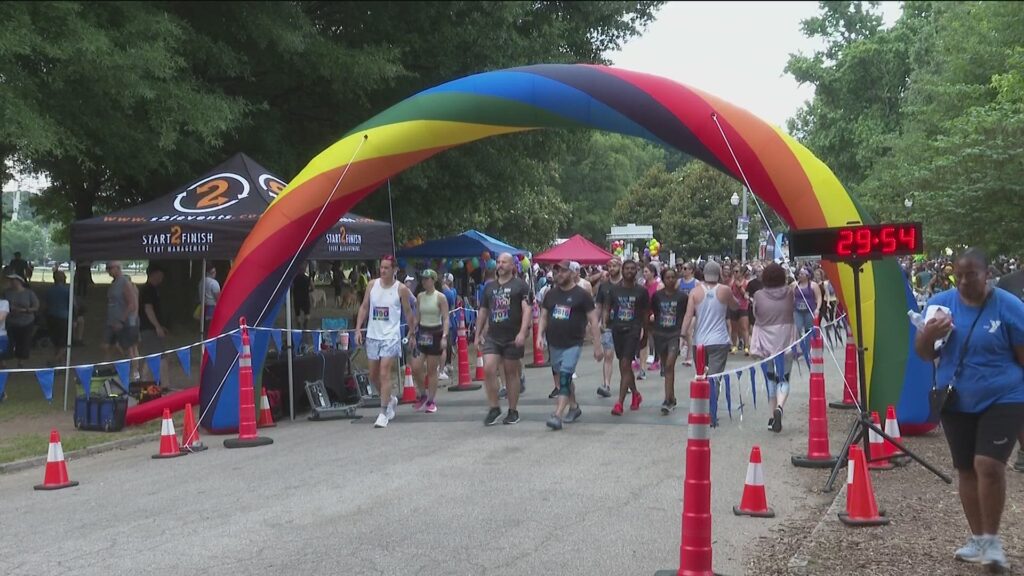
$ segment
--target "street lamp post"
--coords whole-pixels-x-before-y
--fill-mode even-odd
[[[747,210],[748,206],[748,190],[744,186],[742,200],[742,214],[738,220],[737,233],[737,239],[741,241],[741,262],[745,263],[747,260],[747,247],[748,229],[749,223]],[[734,192],[730,199],[731,206],[737,207],[740,203],[740,196]]]

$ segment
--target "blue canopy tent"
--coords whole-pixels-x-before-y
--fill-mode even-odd
[[[426,242],[415,247],[399,250],[397,256],[401,258],[421,258],[425,259],[438,258],[468,258],[477,257],[488,251],[495,258],[502,253],[507,252],[513,255],[529,255],[527,251],[514,247],[481,232],[474,230],[469,230],[464,233]]]

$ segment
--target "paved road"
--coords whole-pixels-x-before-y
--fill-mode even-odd
[[[173,460],[150,460],[156,442],[70,462],[69,469],[80,487],[49,493],[32,491],[43,475],[41,468],[0,476],[0,573],[7,575],[217,574],[250,576],[255,573],[372,575],[647,574],[678,565],[688,386],[693,369],[679,369],[681,408],[666,418],[659,414],[662,380],[656,376],[640,383],[646,404],[620,418],[609,415],[612,402],[593,393],[601,372],[590,357],[578,370],[584,418],[560,432],[550,432],[543,423],[550,411],[550,373],[545,369],[530,369],[520,425],[483,428],[484,392],[441,393],[437,415],[415,414],[405,405],[387,430],[372,429],[372,411],[358,422],[285,423],[264,433],[276,440],[272,446],[248,450],[224,450],[218,438],[205,437],[210,451]],[[827,501],[808,487],[823,484],[824,472],[793,469],[788,458],[806,448],[806,369],[795,379],[784,432],[778,436],[767,431],[763,386],[754,412],[747,382],[745,420],[729,419],[722,404],[722,425],[713,432],[712,479],[716,570],[740,574],[754,541],[809,504]],[[757,442],[764,451],[769,501],[779,516],[768,520],[733,517],[731,506],[739,503],[749,450]],[[829,399],[840,397],[839,371],[825,352]],[[845,431],[832,428],[831,442],[835,452]],[[729,367],[740,367],[749,360],[733,356]]]

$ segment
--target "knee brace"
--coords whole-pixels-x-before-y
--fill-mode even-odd
[[[572,381],[572,374],[563,372],[559,374],[559,395],[568,397],[571,393]]]

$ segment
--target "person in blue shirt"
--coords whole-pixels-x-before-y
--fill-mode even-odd
[[[993,571],[1004,571],[1008,565],[998,533],[1006,495],[1006,465],[1024,421],[1024,303],[1008,291],[988,285],[988,263],[984,252],[970,248],[956,260],[954,270],[955,288],[932,295],[927,304],[949,308],[949,314],[941,313],[930,319],[916,337],[914,350],[925,360],[937,360],[936,386],[953,385],[956,394],[941,413],[942,424],[959,479],[959,495],[971,532],[968,543],[953,554],[956,559],[986,565]],[[944,337],[947,341],[936,350],[936,346]]]
[[[53,270],[53,284],[45,293],[47,332],[54,348],[54,356],[48,364],[54,366],[63,364],[65,360],[68,332],[70,288],[67,283],[65,272],[58,270]]]

